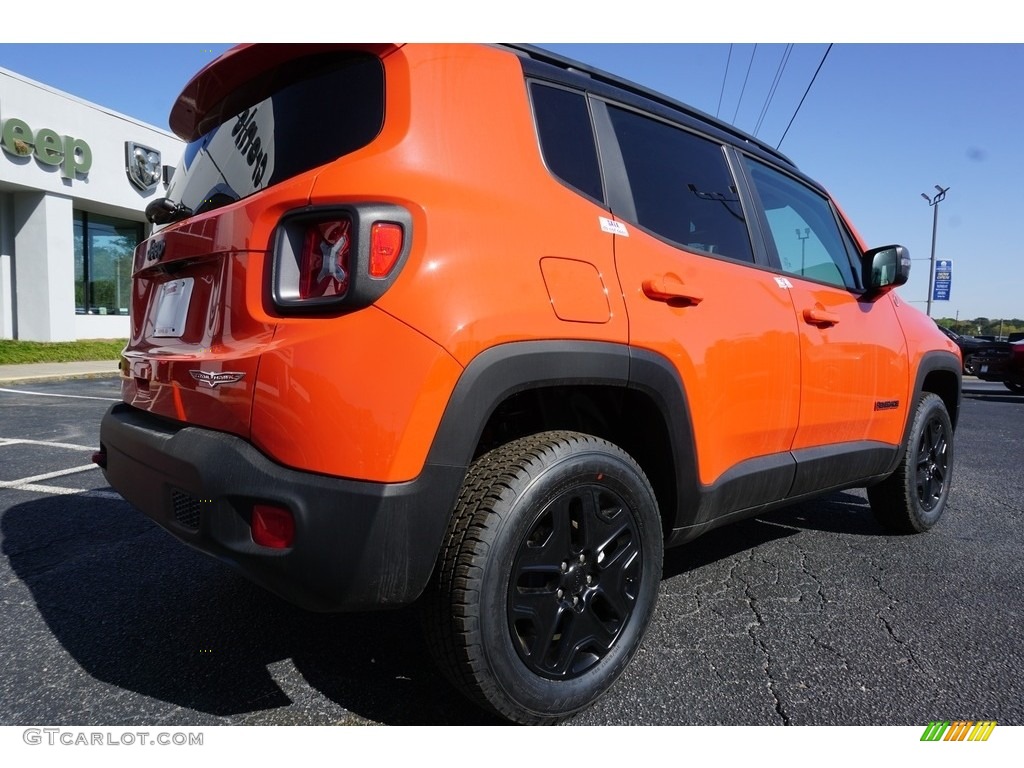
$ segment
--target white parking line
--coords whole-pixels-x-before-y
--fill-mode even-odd
[[[49,447],[73,449],[88,451],[95,451],[99,449],[95,446],[87,446],[76,444],[16,438],[0,438],[0,447],[19,444],[36,445]]]
[[[85,399],[106,401],[113,402],[120,402],[120,398],[112,398],[93,396],[86,396],[38,392],[5,388],[0,387],[0,392],[4,392],[9,393],[25,395],[32,395],[46,397],[56,397],[76,399]]]
[[[89,464],[76,467],[23,478],[17,480],[0,482],[0,486],[9,485],[17,485],[30,484],[38,481],[51,479],[57,477],[73,474],[95,469],[99,467],[94,464]]]
[[[9,488],[19,491],[29,491],[53,495],[78,495],[92,498],[123,499],[118,493],[112,491],[92,489],[88,490],[36,484],[14,485],[10,482],[0,482],[0,488]]]
[[[96,464],[89,464],[8,481],[0,481],[0,489],[8,489],[41,493],[53,495],[78,495],[91,498],[122,499],[120,495],[111,490],[89,489],[82,489],[48,485],[40,482],[54,478],[76,474],[99,468]],[[30,445],[77,450],[90,452],[97,450],[96,447],[51,441],[45,441],[17,438],[8,438],[0,437],[0,448],[15,445]]]

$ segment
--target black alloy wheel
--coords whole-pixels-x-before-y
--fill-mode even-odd
[[[534,724],[556,723],[588,707],[614,683],[638,649],[653,612],[661,576],[663,537],[656,496],[640,466],[618,446],[599,438],[576,432],[545,432],[512,441],[476,459],[466,475],[423,608],[425,635],[438,665],[455,686],[476,703],[514,722]]]
[[[953,430],[948,412],[942,399],[933,393],[923,393],[918,399],[905,442],[901,461],[894,473],[880,483],[866,489],[875,518],[887,529],[900,533],[913,533],[926,531],[936,524],[944,511],[949,495],[954,453]]]
[[[922,430],[917,450],[917,493],[922,509],[928,512],[932,511],[943,499],[949,465],[949,444],[950,436],[947,432],[943,420],[933,413]]]
[[[583,674],[608,654],[630,619],[637,600],[643,561],[638,527],[623,498],[598,482],[585,482],[564,490],[543,509],[520,546],[509,584],[507,616],[516,650],[525,665],[536,674],[553,679],[571,679]]]

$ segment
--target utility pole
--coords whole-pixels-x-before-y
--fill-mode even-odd
[[[933,209],[933,222],[929,276],[929,282],[926,313],[930,318],[933,295],[935,264],[935,254],[938,211],[938,204],[944,199],[949,188],[943,188],[939,185],[935,185],[936,193],[933,198],[923,192],[921,195]]]

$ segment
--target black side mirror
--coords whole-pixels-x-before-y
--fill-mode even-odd
[[[863,282],[866,289],[867,298],[873,299],[880,297],[894,288],[906,283],[910,276],[911,261],[908,250],[904,247],[899,245],[891,245],[869,250],[862,257]]]

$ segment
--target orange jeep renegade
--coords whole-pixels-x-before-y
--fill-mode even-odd
[[[782,155],[749,135],[655,92],[536,48],[456,45],[253,45],[234,48],[193,77],[173,106],[170,125],[189,145],[164,197],[146,210],[158,229],[135,253],[130,338],[121,363],[123,398],[103,419],[98,458],[112,487],[179,539],[234,566],[258,584],[309,610],[331,611],[421,605],[433,654],[454,684],[480,704],[516,722],[550,723],[587,707],[619,676],[637,649],[655,607],[664,551],[722,524],[839,489],[865,486],[877,520],[895,532],[925,531],[938,521],[949,494],[962,369],[958,350],[929,319],[890,290],[907,281],[911,261],[902,246],[867,249],[827,193]]]

